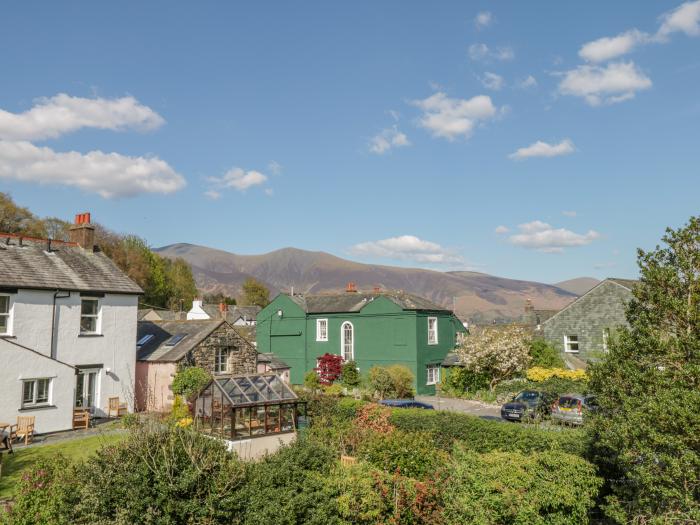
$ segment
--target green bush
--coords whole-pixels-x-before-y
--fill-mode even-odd
[[[583,459],[569,454],[553,451],[544,453],[494,452],[481,455],[458,446],[451,466],[451,477],[444,494],[444,517],[447,524],[477,523],[486,525],[511,523],[534,524],[588,524],[588,514],[594,505],[602,480],[596,476],[596,467]]]
[[[172,390],[174,394],[183,396],[186,400],[190,400],[200,392],[212,379],[211,375],[205,369],[198,367],[186,367],[179,370],[174,377],[172,385]]]
[[[397,398],[410,398],[414,396],[413,382],[415,378],[410,369],[403,365],[392,365],[388,368],[388,372],[391,379],[392,391],[392,395]]]
[[[304,386],[312,391],[316,391],[320,389],[321,385],[319,377],[316,371],[310,370],[305,374],[304,379]]]
[[[344,385],[351,388],[356,387],[360,384],[360,375],[356,365],[355,361],[347,361],[342,365],[341,372],[341,379]]]
[[[460,395],[466,392],[476,392],[476,391],[489,388],[489,378],[487,374],[474,372],[463,367],[451,367],[446,376],[443,387],[445,392],[456,395]]]
[[[324,388],[324,391],[326,395],[330,396],[339,397],[343,395],[343,393],[344,389],[342,385],[336,383],[336,384],[329,385],[328,387]]]
[[[396,398],[411,398],[414,394],[413,384],[415,378],[409,369],[403,365],[393,365],[388,367],[378,366],[374,366],[370,368],[368,376],[369,385],[372,390],[378,394],[381,399],[389,397]]]
[[[169,419],[171,423],[176,423],[183,419],[187,418],[191,416],[189,408],[182,395],[175,395],[172,409],[168,419]]]
[[[558,350],[542,339],[536,339],[531,342],[529,353],[531,358],[530,367],[555,368],[565,368],[565,364]]]
[[[417,409],[396,409],[392,411],[391,423],[398,429],[410,432],[429,432],[440,449],[451,451],[454,443],[458,441],[471,450],[478,452],[490,452],[495,450],[527,452],[558,450],[582,456],[587,450],[588,443],[584,431],[569,429],[562,431],[536,428],[520,425],[507,424],[500,421],[488,421],[475,416],[452,412]]]
[[[358,447],[357,455],[361,459],[388,473],[398,473],[404,476],[420,479],[433,478],[447,461],[448,457],[447,453],[436,448],[431,433],[394,431],[387,433],[372,433]]]

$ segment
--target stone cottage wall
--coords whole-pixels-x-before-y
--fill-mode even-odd
[[[617,327],[627,326],[625,314],[627,304],[632,299],[632,292],[626,288],[611,281],[607,280],[544,323],[544,335],[546,340],[552,344],[565,356],[574,356],[584,361],[594,359],[604,351],[603,336],[604,331],[608,330],[612,337]],[[579,349],[579,354],[564,353],[564,338],[569,335],[578,335]]]
[[[214,374],[214,367],[216,351],[220,348],[229,348],[228,369],[225,375],[255,374],[257,370],[257,349],[240,335],[236,331],[231,325],[224,323],[202,342],[190,351],[186,360],[187,364],[204,368]]]

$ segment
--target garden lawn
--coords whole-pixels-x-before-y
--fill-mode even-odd
[[[17,450],[12,454],[3,453],[2,474],[0,478],[0,499],[10,498],[14,495],[23,471],[29,468],[40,459],[49,457],[58,453],[62,454],[72,461],[76,461],[85,459],[104,446],[118,442],[124,438],[126,434],[95,435],[83,438],[71,439],[51,445],[39,445]]]

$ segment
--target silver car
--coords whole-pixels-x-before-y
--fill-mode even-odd
[[[583,425],[585,414],[597,408],[594,397],[574,393],[568,394],[560,395],[553,405],[551,411],[551,418],[553,422],[568,423],[574,425]]]

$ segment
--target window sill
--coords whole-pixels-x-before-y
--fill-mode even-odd
[[[36,406],[29,406],[20,408],[18,411],[23,412],[35,411],[40,410],[51,409],[55,409],[58,407],[55,405],[38,405]]]
[[[563,352],[571,354],[577,354],[581,352],[578,350],[566,350]]]
[[[0,334],[0,338],[3,339],[16,339],[16,336],[15,336],[11,334]]]
[[[103,334],[95,333],[80,333],[79,332],[78,337],[104,337],[104,335]]]

